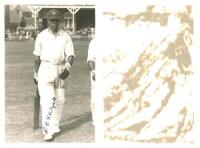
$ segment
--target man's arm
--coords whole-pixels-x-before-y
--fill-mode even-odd
[[[38,73],[39,67],[41,62],[40,57],[41,56],[35,56],[35,72]]]
[[[34,81],[36,85],[38,82],[38,72],[40,64],[41,63],[40,56],[35,56],[35,63],[34,76]]]
[[[67,62],[71,65],[73,64],[74,60],[74,56],[72,55],[67,58]]]
[[[38,35],[35,42],[35,48],[33,52],[34,58],[35,67],[34,70],[34,81],[36,79],[37,81],[37,76],[39,68],[41,62],[40,58],[42,47],[41,49],[41,44],[39,35]]]
[[[94,71],[95,69],[95,62],[90,60],[88,62],[88,66],[90,71]]]
[[[95,62],[91,60],[89,60],[88,63],[89,71],[90,69],[92,76],[92,78],[95,82]]]
[[[69,73],[70,71],[71,67],[74,61],[74,57],[75,56],[71,55],[70,56],[66,58],[66,59],[65,67],[64,67]]]

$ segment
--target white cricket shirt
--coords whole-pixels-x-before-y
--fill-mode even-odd
[[[73,44],[71,38],[68,34],[68,33],[62,30],[59,30],[57,34],[55,35],[51,33],[49,29],[45,29],[39,34],[38,35],[35,42],[35,49],[33,52],[34,55],[39,56],[40,56],[41,61],[47,61],[53,64],[59,64],[61,63],[70,56],[75,56],[74,51]]]

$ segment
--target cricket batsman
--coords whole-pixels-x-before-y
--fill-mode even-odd
[[[91,87],[91,107],[92,113],[93,125],[95,125],[96,118],[95,113],[95,107],[96,109],[95,100],[95,95],[94,97],[95,93],[95,59],[96,61],[95,54],[95,36],[90,42],[89,44],[88,53],[87,63],[90,71]]]
[[[73,63],[75,57],[73,45],[71,38],[67,32],[59,28],[60,23],[62,19],[60,12],[55,9],[51,9],[53,10],[48,11],[47,16],[48,28],[39,33],[36,39],[35,44],[35,48],[33,52],[35,58],[35,62],[34,79],[38,87],[40,97],[40,101],[42,112],[42,128],[44,136],[44,140],[47,141],[53,140],[53,135],[60,132],[59,124],[61,119],[61,116],[63,111],[63,107],[65,100],[65,80],[70,73],[70,69]]]

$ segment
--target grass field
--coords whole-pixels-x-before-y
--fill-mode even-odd
[[[5,125],[6,123],[5,131],[6,135],[5,136],[6,142],[11,142],[28,143],[32,142],[37,143],[43,142],[43,136],[41,132],[41,128],[33,131],[33,103],[35,92],[36,87],[33,82],[33,72],[34,68],[32,52],[34,47],[34,41],[6,41],[5,46],[5,94]],[[76,58],[72,67],[71,75],[67,78],[66,99],[64,110],[64,115],[61,122],[61,126],[62,132],[55,138],[54,142],[71,142],[75,143],[86,142],[94,142],[94,128],[91,121],[90,98],[90,84],[89,73],[86,61],[87,56],[88,42],[87,40],[74,40],[74,45]],[[40,124],[41,127],[41,121]]]

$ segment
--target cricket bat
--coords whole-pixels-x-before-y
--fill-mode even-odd
[[[40,98],[38,88],[37,86],[36,92],[36,96],[34,98],[34,111],[33,115],[34,123],[34,127],[32,128],[37,129],[39,128],[39,122],[40,108]]]

